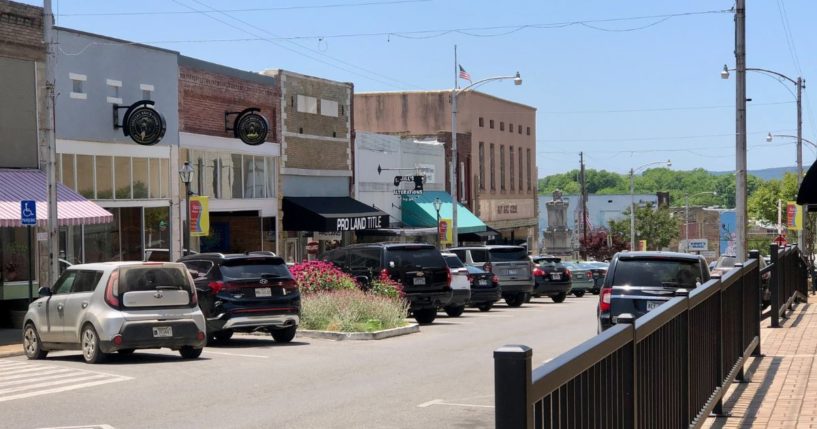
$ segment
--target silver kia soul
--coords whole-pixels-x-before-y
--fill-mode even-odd
[[[42,287],[39,292],[40,298],[31,303],[25,317],[23,332],[24,351],[29,359],[44,359],[49,351],[80,349],[86,363],[100,363],[111,353],[130,354],[136,349],[159,348],[164,347],[179,351],[183,358],[191,359],[199,357],[206,342],[204,317],[198,306],[196,290],[191,276],[183,264],[154,262],[109,262],[70,266],[60,277],[52,288]]]

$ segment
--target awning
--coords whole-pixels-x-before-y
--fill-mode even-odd
[[[0,169],[0,227],[21,227],[21,201],[28,200],[36,200],[36,210],[37,226],[46,227],[48,216],[47,191],[47,176],[43,171],[32,169]],[[72,225],[109,223],[113,221],[113,215],[103,208],[85,198],[62,184],[58,184],[57,192],[58,200],[58,225],[63,226]]]
[[[796,204],[800,205],[812,205],[817,204],[817,162],[815,162],[808,170],[803,179],[797,194]]]
[[[349,197],[284,197],[282,206],[284,214],[283,219],[283,229],[287,231],[318,231],[322,232],[335,231],[353,231],[371,229],[380,229],[389,227],[389,215],[381,210],[374,208]]]
[[[440,199],[442,203],[440,213],[440,219],[451,219],[453,212],[452,200],[451,195],[446,192],[438,191],[426,191],[422,195],[412,196],[402,201],[402,221],[407,225],[419,227],[436,227],[437,219],[437,214],[433,204],[436,198]],[[486,231],[487,227],[481,220],[460,203],[458,209],[457,230],[459,234],[474,233]]]

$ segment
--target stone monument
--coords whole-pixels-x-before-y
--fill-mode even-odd
[[[557,189],[553,193],[553,200],[549,202],[545,203],[548,215],[548,224],[546,230],[543,232],[544,252],[548,254],[559,256],[568,256],[572,255],[572,247],[570,241],[572,233],[567,224],[567,216],[569,201],[563,199],[561,191]]]

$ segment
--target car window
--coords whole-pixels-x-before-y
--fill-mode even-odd
[[[451,253],[453,253],[458,256],[461,261],[467,261],[466,255],[466,251],[464,250],[451,250]]]
[[[721,256],[718,260],[716,266],[716,268],[730,268],[734,267],[736,262],[736,258],[732,256]]]
[[[357,248],[349,251],[350,259],[349,265],[351,269],[378,269],[380,266],[380,253],[379,249],[373,248]]]
[[[225,261],[220,268],[224,280],[257,279],[263,277],[291,278],[290,272],[283,260],[279,258],[254,258],[250,259],[229,260]]]
[[[201,277],[206,277],[209,273],[214,264],[210,261],[200,261],[192,260],[190,261],[183,261],[182,263],[186,266],[188,270],[191,274],[194,279]]]
[[[338,250],[330,252],[325,259],[339,267],[345,268],[347,264],[346,258],[347,252],[344,250]]]
[[[90,271],[82,270],[84,271],[79,271],[75,278],[71,292],[73,293],[92,292],[94,291],[102,276],[102,271]]]
[[[69,270],[64,273],[57,281],[54,287],[53,286],[52,294],[57,295],[62,294],[66,294],[70,293],[78,271],[74,270]]]
[[[498,248],[490,249],[490,254],[491,262],[501,262],[524,261],[528,261],[529,259],[526,252],[524,248],[515,248]]]
[[[464,267],[464,265],[458,256],[454,255],[450,255],[448,256],[443,256],[444,259],[449,268],[460,268]]]
[[[387,259],[389,263],[394,262],[394,267],[399,269],[408,268],[448,268],[440,253],[435,247],[427,247],[407,246],[405,247],[389,247]]]
[[[120,267],[119,282],[119,290],[120,294],[132,291],[148,291],[160,289],[190,289],[189,279],[186,272],[179,268],[174,267],[138,266]]]
[[[469,252],[471,252],[471,257],[474,263],[482,263],[489,262],[489,255],[487,249],[473,249]]]
[[[612,280],[612,286],[659,286],[693,288],[703,281],[697,261],[686,261],[663,259],[620,259],[616,265]]]

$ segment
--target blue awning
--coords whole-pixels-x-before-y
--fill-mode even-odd
[[[453,211],[452,198],[449,193],[441,191],[426,191],[422,195],[412,196],[402,201],[402,219],[403,223],[409,226],[420,227],[436,227],[437,214],[433,204],[438,197],[442,203],[440,211],[440,219],[451,219]],[[457,230],[459,234],[483,232],[487,230],[487,226],[475,215],[460,203],[458,209]]]

